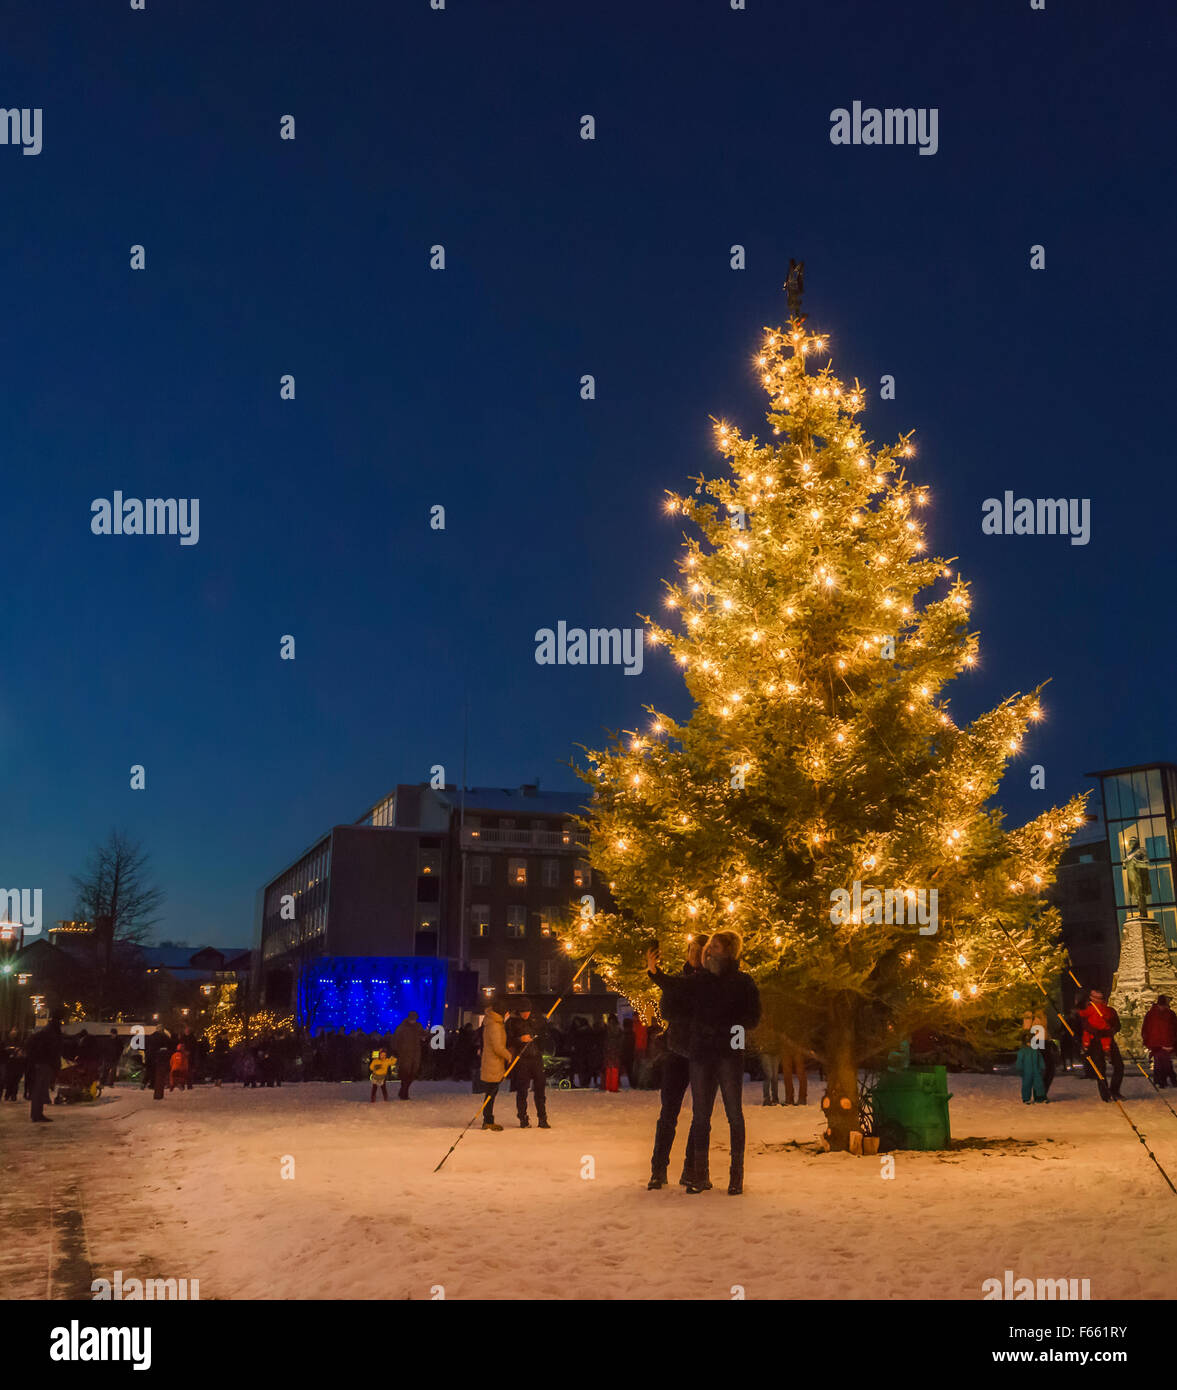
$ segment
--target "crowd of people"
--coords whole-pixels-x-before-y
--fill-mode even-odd
[[[520,1127],[530,1128],[529,1101],[533,1101],[538,1128],[548,1129],[547,1084],[552,1075],[565,1084],[617,1092],[624,1077],[630,1089],[657,1088],[661,1095],[651,1158],[650,1191],[665,1187],[684,1100],[690,1093],[692,1112],[679,1181],[692,1196],[710,1189],[710,1132],[715,1100],[721,1098],[730,1134],[729,1195],[742,1193],[745,1138],[742,1098],[745,1075],[759,1063],[763,1105],[806,1105],[807,1065],[812,1054],[762,1016],[759,990],[740,964],[743,939],[733,930],[692,938],[685,963],[673,974],[663,969],[656,946],[648,952],[648,977],[660,991],[663,1026],[645,1025],[638,1019],[573,1017],[562,1030],[520,996],[498,996],[487,1005],[481,1028],[468,1023],[449,1036],[423,1026],[413,1011],[391,1033],[267,1033],[231,1047],[222,1033],[212,1044],[189,1028],[174,1034],[161,1026],[146,1034],[140,1048],[113,1026],[105,1033],[64,1035],[58,1013],[43,1028],[24,1036],[14,1029],[0,1048],[0,1093],[8,1103],[28,1099],[33,1122],[50,1122],[43,1109],[64,1066],[107,1087],[126,1079],[162,1100],[167,1093],[235,1081],[250,1089],[281,1086],[284,1080],[348,1081],[369,1078],[372,1102],[389,1099],[388,1080],[399,1082],[398,1099],[409,1100],[416,1079],[469,1081],[483,1096],[482,1129],[502,1131],[494,1116],[495,1098],[509,1077]],[[1044,1012],[1027,1012],[1015,1062],[1023,1103],[1045,1103],[1054,1078],[1068,1054],[1080,1056],[1103,1101],[1120,1100],[1125,1065],[1116,1039],[1121,1021],[1100,990],[1084,995],[1062,1033],[1063,1048],[1050,1037]],[[1177,1018],[1166,995],[1160,995],[1143,1020],[1142,1035],[1158,1089],[1176,1085]]]

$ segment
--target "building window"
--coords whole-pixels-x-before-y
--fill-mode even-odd
[[[489,988],[489,961],[485,959],[471,959],[469,968],[478,974],[478,987],[481,993]]]
[[[584,863],[578,863],[574,866],[573,873],[573,887],[582,889],[590,887],[591,874],[589,866]]]
[[[524,970],[524,960],[508,960],[506,974],[506,988],[508,992],[521,992],[525,989]]]
[[[440,911],[437,905],[426,904],[417,906],[417,931],[437,931],[440,920]]]
[[[527,860],[522,858],[511,858],[508,863],[508,885],[513,886],[527,886]]]
[[[469,910],[471,931],[472,935],[481,938],[489,937],[490,915],[490,908],[488,904],[472,904]]]
[[[556,963],[554,959],[549,958],[539,962],[539,993],[555,993],[555,967]]]
[[[507,907],[507,932],[509,937],[516,938],[521,938],[525,936],[527,910],[525,906],[516,905]]]
[[[441,851],[436,849],[419,849],[418,858],[418,874],[424,876],[438,876],[441,871]]]
[[[472,856],[469,862],[470,866],[471,883],[476,886],[486,886],[490,884],[491,878],[491,856]]]
[[[560,884],[560,862],[556,859],[544,859],[542,867],[542,885],[547,888],[558,888]]]
[[[542,937],[548,938],[552,936],[555,930],[556,908],[549,906],[540,909],[539,914],[540,933]]]

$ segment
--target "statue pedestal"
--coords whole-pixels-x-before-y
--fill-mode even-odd
[[[1144,1015],[1162,992],[1177,1002],[1177,976],[1160,923],[1149,916],[1130,915],[1122,927],[1119,964],[1108,1001],[1121,1017],[1121,1048],[1129,1053],[1142,1054],[1141,1026]]]

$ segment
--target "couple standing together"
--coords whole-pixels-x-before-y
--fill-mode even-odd
[[[691,1090],[693,1115],[680,1182],[692,1196],[710,1189],[709,1160],[711,1117],[717,1093],[721,1095],[730,1131],[729,1196],[742,1194],[745,1130],[742,1106],[745,1034],[759,1024],[761,1013],[760,993],[751,977],[739,967],[743,939],[734,931],[723,930],[690,940],[686,964],[677,975],[661,970],[657,946],[647,953],[648,974],[662,992],[661,1011],[667,1026],[667,1047],[661,1083],[661,1107],[656,1131],[648,1190],[660,1189],[667,1184],[671,1150],[685,1092]]]

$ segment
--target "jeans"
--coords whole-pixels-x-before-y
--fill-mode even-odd
[[[778,1075],[780,1070],[781,1060],[780,1055],[770,1052],[760,1052],[760,1060],[763,1077],[763,1099],[766,1104],[779,1104],[778,1085]]]
[[[804,1054],[799,1052],[783,1053],[781,1059],[784,1072],[785,1088],[785,1104],[805,1105],[807,1101],[807,1083],[806,1060]],[[793,1079],[795,1074],[797,1078],[797,1090],[796,1101],[793,1097]]]
[[[502,1082],[489,1082],[485,1081],[481,1083],[487,1099],[483,1112],[483,1124],[490,1124],[494,1122],[493,1108],[495,1100]]]
[[[520,1121],[526,1121],[528,1117],[528,1087],[534,1088],[535,1103],[537,1116],[540,1121],[546,1121],[546,1086],[542,1060],[521,1059],[512,1075],[512,1088],[515,1092],[517,1115]]]
[[[731,1173],[742,1175],[745,1143],[745,1128],[742,1107],[742,1091],[745,1061],[743,1051],[734,1051],[718,1059],[689,1062],[693,1110],[693,1118],[689,1137],[690,1159],[695,1182],[709,1179],[709,1149],[712,1113],[717,1091],[721,1094],[730,1132]]]
[[[690,1083],[690,1064],[687,1058],[668,1051],[663,1058],[660,1092],[661,1106],[656,1128],[655,1140],[651,1163],[652,1175],[664,1174],[668,1168],[682,1102]],[[688,1142],[683,1171],[683,1179],[690,1178],[690,1148]]]

